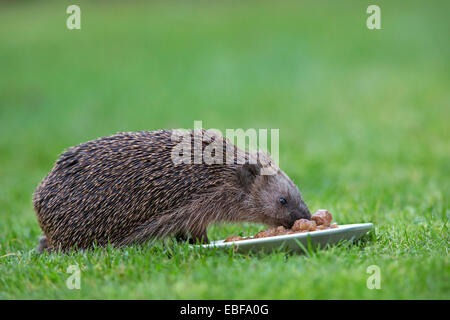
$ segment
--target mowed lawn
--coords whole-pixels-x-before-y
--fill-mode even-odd
[[[0,3],[0,299],[179,299],[450,299],[449,219],[450,213],[450,81],[449,2],[340,1],[264,2],[223,1],[162,2],[79,2],[82,12],[82,30],[66,29],[66,2],[25,1]],[[193,128],[193,120],[202,120],[204,128],[280,129],[280,166],[297,183],[310,209],[328,208],[340,224],[371,222],[376,226],[363,240],[351,246],[339,246],[300,255],[281,252],[243,255],[230,252],[191,250],[186,245],[168,241],[120,249],[106,248],[80,253],[38,255],[34,250],[41,234],[31,202],[32,193],[63,150],[79,143],[118,132],[167,128]],[[265,226],[249,224],[211,226],[207,234],[215,241],[231,234],[251,235]],[[381,7],[382,30],[366,29],[367,5],[376,3]],[[77,264],[81,269],[81,290],[69,290],[66,285],[68,266]],[[377,265],[381,273],[381,289],[367,288],[368,266]]]

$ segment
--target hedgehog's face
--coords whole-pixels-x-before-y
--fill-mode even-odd
[[[247,209],[256,217],[255,220],[273,226],[277,226],[282,225],[287,228],[290,228],[296,220],[303,218],[310,219],[311,215],[298,189],[288,176],[278,168],[276,174],[270,175],[261,175],[257,165],[250,165],[242,166],[241,173],[247,179],[241,179],[244,187],[248,194]]]

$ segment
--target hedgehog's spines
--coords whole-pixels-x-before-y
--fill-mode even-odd
[[[39,223],[48,240],[47,248],[57,247],[63,250],[73,247],[84,248],[91,246],[94,240],[100,245],[106,245],[109,241],[113,244],[128,244],[133,241],[142,242],[150,238],[162,237],[179,232],[202,233],[208,224],[219,219],[233,220],[233,217],[226,217],[225,212],[230,213],[228,209],[232,204],[229,199],[222,199],[225,193],[234,194],[240,191],[237,183],[236,172],[240,165],[235,163],[229,164],[225,162],[226,150],[231,147],[235,157],[241,152],[247,160],[249,154],[238,149],[223,138],[223,164],[212,164],[174,165],[171,158],[171,151],[177,142],[171,140],[172,130],[161,130],[150,132],[146,131],[121,133],[91,141],[69,148],[60,156],[51,172],[46,176],[36,190],[33,200]],[[207,145],[207,141],[202,141],[203,149]],[[212,196],[215,200],[209,201]]]

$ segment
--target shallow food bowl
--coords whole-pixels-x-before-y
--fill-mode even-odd
[[[215,241],[208,244],[200,245],[205,248],[225,248],[234,247],[235,251],[244,253],[251,251],[255,252],[260,251],[264,251],[269,252],[275,249],[280,249],[288,251],[300,252],[301,254],[305,250],[301,247],[308,248],[308,238],[313,246],[323,248],[329,245],[337,244],[341,241],[355,241],[359,239],[369,231],[373,227],[373,223],[364,223],[360,224],[355,224],[341,225],[337,228],[285,235],[274,236],[270,237],[244,240],[228,242],[224,242],[224,240]]]

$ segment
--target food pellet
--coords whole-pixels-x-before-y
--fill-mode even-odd
[[[331,229],[338,228],[338,224],[336,223],[331,224],[332,219],[332,215],[329,211],[324,209],[320,209],[311,216],[311,220],[303,219],[296,220],[293,225],[290,229],[280,226],[261,231],[256,234],[252,237],[229,236],[223,241],[226,242],[239,241],[243,240],[254,239],[290,234],[306,232],[314,232],[312,231]]]

